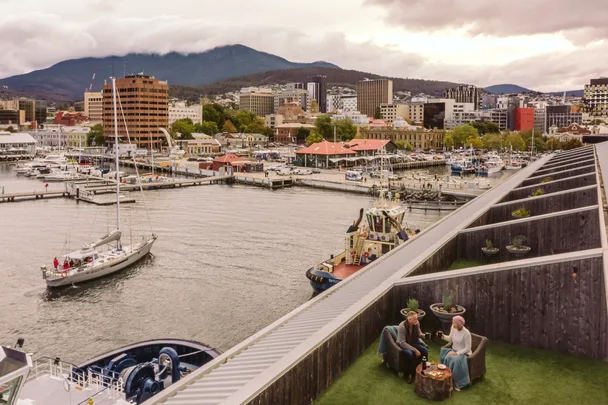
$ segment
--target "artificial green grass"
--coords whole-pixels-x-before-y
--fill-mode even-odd
[[[448,270],[456,270],[473,267],[480,266],[488,264],[487,262],[476,260],[458,259],[452,263]]]
[[[486,351],[486,363],[487,371],[485,377],[459,392],[454,391],[448,402],[454,405],[486,405],[501,404],[515,405],[524,404],[545,405],[608,404],[608,364],[601,361],[566,355],[548,351],[525,348],[490,341]],[[381,357],[377,354],[378,340],[313,404],[318,405],[383,405],[402,404],[413,405],[424,404],[428,405],[433,402],[422,398],[414,392],[414,384],[409,385],[404,378],[399,378],[396,372],[381,363]],[[440,345],[432,342],[429,346],[429,357],[438,363]]]

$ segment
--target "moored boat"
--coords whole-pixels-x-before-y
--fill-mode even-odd
[[[187,375],[220,355],[221,351],[193,341],[173,339],[155,339],[126,346],[98,356],[79,365],[73,364],[60,359],[42,358],[32,361],[31,356],[16,348],[0,347],[0,404],[21,405],[36,404],[55,405],[97,403],[111,405],[141,404]],[[20,339],[18,344],[22,345],[24,341]]]
[[[400,204],[398,196],[393,200],[388,192],[387,198],[381,198],[375,202],[375,206],[366,210],[361,208],[359,218],[347,230],[345,238],[345,250],[341,253],[331,257],[306,271],[306,276],[315,292],[322,292],[328,289],[361,270],[367,265],[416,235],[418,231],[411,229],[406,229],[401,225],[406,211]],[[364,215],[367,221],[366,225],[361,225]]]

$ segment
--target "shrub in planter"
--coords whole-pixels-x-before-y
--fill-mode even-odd
[[[423,310],[419,308],[419,303],[417,299],[413,298],[409,298],[407,302],[407,307],[403,309],[400,311],[405,320],[406,318],[407,320],[407,314],[411,311],[416,312],[418,315],[418,320],[422,320],[426,314],[427,313]]]
[[[539,188],[540,189],[535,190],[531,195],[531,197],[541,196],[544,195],[544,191],[543,190]]]
[[[449,333],[450,328],[453,317],[464,314],[467,310],[462,306],[453,304],[452,300],[453,298],[453,292],[447,295],[443,295],[441,303],[435,303],[430,306],[431,310],[434,314],[440,321],[443,329],[445,333]]]
[[[530,212],[525,208],[521,208],[512,212],[512,216],[516,218],[521,218],[528,217],[530,216]]]
[[[499,248],[493,246],[493,244],[491,240],[490,239],[486,239],[486,246],[481,248],[483,253],[487,256],[492,256],[496,255],[499,251]]]
[[[540,183],[547,183],[553,180],[552,179],[551,177],[550,177],[546,177],[548,178],[544,178],[543,181],[542,179]]]
[[[508,251],[516,256],[523,256],[530,252],[531,248],[531,247],[524,245],[525,239],[525,237],[521,236],[516,236],[512,241],[511,245],[507,245],[506,248]]]

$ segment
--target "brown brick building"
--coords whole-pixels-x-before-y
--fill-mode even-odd
[[[423,129],[411,130],[389,127],[378,127],[374,128],[361,128],[360,130],[365,139],[381,139],[390,140],[394,142],[401,141],[411,144],[414,149],[421,149],[425,150],[432,149],[441,149],[444,145],[443,141],[446,133],[445,131],[431,131]]]
[[[139,148],[161,150],[165,141],[165,137],[158,127],[168,128],[168,83],[146,75],[134,75],[116,79],[118,119],[118,130],[119,142],[128,143],[125,121],[127,126],[131,143],[137,144]],[[114,125],[112,89],[112,83],[103,85],[103,115],[104,135],[108,146],[113,145]],[[125,119],[123,122],[120,103],[124,112]]]

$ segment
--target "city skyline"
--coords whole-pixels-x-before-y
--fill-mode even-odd
[[[418,0],[366,0],[325,2],[311,0],[306,8],[291,8],[276,0],[265,1],[264,7],[236,0],[230,10],[213,6],[217,3],[203,1],[193,4],[184,0],[175,0],[170,10],[160,0],[119,2],[108,0],[87,0],[59,8],[54,4],[40,4],[31,0],[9,0],[3,4],[4,13],[0,18],[0,34],[3,38],[4,57],[0,63],[0,78],[48,67],[60,61],[90,56],[99,57],[137,52],[202,52],[217,46],[238,43],[297,62],[328,61],[346,69],[353,69],[382,75],[462,82],[484,87],[492,84],[513,83],[538,91],[557,91],[580,89],[592,78],[603,76],[608,60],[608,43],[603,39],[607,32],[603,22],[608,15],[608,9],[598,0],[586,1],[584,7],[576,8],[564,0],[515,0],[508,3],[492,5],[479,0],[469,1],[454,0],[431,8]]]

